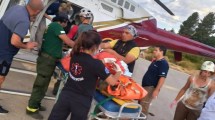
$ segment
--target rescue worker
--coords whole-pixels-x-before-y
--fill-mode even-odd
[[[197,120],[197,119],[200,115],[201,109],[203,108],[204,104],[206,101],[209,94],[212,89],[212,82],[213,82],[210,78],[210,77],[214,71],[214,67],[215,67],[214,63],[210,61],[206,61],[202,64],[200,73],[197,75],[193,75],[188,78],[187,82],[184,86],[180,91],[175,99],[171,104],[170,106],[171,108],[175,105],[177,104],[176,111],[175,110],[174,120]],[[180,100],[182,96],[183,96],[182,100]]]
[[[78,25],[78,29],[75,35],[76,36],[70,35],[70,33],[67,34],[71,37],[69,38],[72,38],[74,40],[76,40],[81,33],[89,30],[93,30],[93,26],[91,24],[93,18],[93,14],[89,9],[83,8],[82,10],[81,8],[79,15],[81,24]]]
[[[79,25],[72,25],[70,31],[69,29],[69,34],[68,32],[67,36],[74,41],[76,40],[79,35],[83,32],[90,30],[93,30],[93,26],[90,24],[92,21],[92,17],[93,15],[91,11],[85,8],[83,8],[82,10],[81,8],[79,15],[81,22],[82,23],[78,26]],[[57,80],[57,81],[54,86],[53,93],[55,95],[56,95],[60,84],[60,80]],[[65,48],[67,48],[66,46]]]
[[[57,102],[54,106],[48,120],[66,120],[70,113],[71,115],[71,120],[86,120],[91,104],[94,92],[95,92],[96,83],[98,79],[104,80],[111,85],[115,85],[120,75],[121,71],[120,67],[118,66],[116,70],[118,72],[114,75],[111,75],[108,70],[100,60],[93,58],[93,56],[98,50],[100,42],[101,44],[101,39],[98,33],[94,31],[86,31],[88,32],[83,32],[78,38],[74,47],[72,51],[71,57],[69,77],[61,93]]]
[[[25,49],[32,49],[37,46],[37,42],[33,42],[23,43],[23,40],[27,33],[30,26],[30,22],[34,20],[37,15],[43,8],[43,2],[40,0],[30,0],[26,6],[15,5],[8,9],[0,20],[0,69],[0,89],[9,71],[13,58],[18,52],[20,48]],[[0,106],[0,113],[8,113],[8,111],[4,109]]]
[[[142,86],[148,93],[145,97],[140,100],[139,103],[141,104],[142,108],[142,112],[146,115],[148,115],[148,110],[151,103],[153,99],[156,99],[165,81],[166,77],[168,73],[169,67],[168,63],[165,59],[164,57],[166,53],[166,48],[163,46],[156,46],[153,51],[154,59],[148,68],[148,69],[142,79]]]
[[[133,73],[133,71],[136,59],[137,59],[140,53],[140,51],[139,46],[138,48],[134,40],[137,36],[138,36],[137,31],[135,27],[131,25],[130,25],[126,27],[125,27],[122,34],[122,39],[120,40],[112,40],[111,42],[103,43],[100,46],[101,48],[117,57],[118,59],[123,60],[127,65],[128,63],[128,68],[131,73]]]
[[[45,109],[46,108],[41,106],[41,102],[44,97],[47,90],[52,76],[56,66],[57,61],[62,58],[62,48],[63,42],[69,46],[73,48],[74,42],[67,37],[63,28],[67,25],[68,20],[68,16],[64,14],[58,14],[60,15],[54,18],[53,19],[53,23],[49,24],[47,29],[43,36],[44,41],[43,41],[42,45],[41,50],[39,53],[39,57],[37,59],[37,76],[35,81],[33,87],[32,93],[26,109],[26,113],[32,117],[36,119],[41,119],[44,117],[38,112],[40,111],[44,111]]]

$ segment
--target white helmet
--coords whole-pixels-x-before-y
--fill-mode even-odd
[[[202,70],[206,70],[207,71],[214,72],[215,68],[215,66],[213,62],[209,61],[206,61],[202,64],[201,69]]]
[[[81,16],[87,18],[92,18],[92,14],[93,15],[91,11],[88,9],[84,8],[80,10],[79,16]]]

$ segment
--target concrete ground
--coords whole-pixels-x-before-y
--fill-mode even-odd
[[[180,89],[185,83],[189,75],[172,69],[170,69],[165,84],[161,90],[159,95],[157,99],[153,101],[149,111],[155,115],[156,116],[150,116],[149,115],[148,120],[172,120],[174,114],[175,108],[170,110],[169,106],[172,101],[173,101]],[[25,109],[27,105],[29,98],[28,96],[14,95],[3,93],[0,89],[0,103],[2,106],[10,111],[8,114],[4,115],[0,115],[0,120],[32,120],[32,118],[31,118],[25,114]],[[32,89],[33,81],[34,83],[36,73],[34,72],[35,70],[35,66],[31,66],[30,68],[31,72],[29,73],[25,73],[15,70],[12,69],[9,73],[4,84],[3,85],[3,89],[18,91],[26,93],[30,93]],[[150,62],[142,59],[138,59],[136,63],[135,70],[133,76],[135,80],[139,83],[141,83],[141,81],[142,77],[147,69]],[[43,112],[41,112],[44,117],[45,120],[47,120],[54,103],[54,100],[43,99],[42,104],[43,105],[47,107],[47,111]],[[13,67],[20,69],[22,68],[25,69],[29,68],[29,66],[23,65],[20,63],[14,62],[12,66]],[[53,79],[49,87],[49,89],[47,93],[47,96],[53,97],[52,93],[51,93],[55,80]],[[36,57],[32,60],[35,61]]]

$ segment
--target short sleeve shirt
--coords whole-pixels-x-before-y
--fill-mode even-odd
[[[69,79],[68,79],[66,84],[64,88],[64,90],[68,90],[80,95],[92,98],[93,95],[96,87],[96,82],[98,79],[99,78],[105,81],[110,74],[108,70],[100,60],[95,59],[90,55],[85,53],[81,53],[77,55],[73,55],[72,58],[70,65]]]
[[[65,34],[65,32],[63,28],[59,23],[55,22],[54,22],[50,24],[49,24],[48,28],[47,28],[43,37],[44,41],[43,41],[41,49],[43,53],[44,52],[55,58],[56,58],[60,59],[62,56],[62,46],[63,42],[59,37],[59,35],[64,34]]]
[[[29,15],[25,6],[15,5],[7,10],[3,16],[0,21],[0,57],[0,61],[3,60],[8,61],[6,62],[11,63],[14,55],[16,55],[19,50],[19,48],[17,48],[11,44],[11,38],[13,33],[17,34],[21,39],[22,40],[23,40],[27,33],[30,26],[30,22]]]
[[[163,59],[155,61],[152,62],[148,68],[148,69],[144,76],[142,80],[142,85],[143,87],[148,86],[152,86],[156,87],[160,78],[160,77],[164,77],[166,78],[169,68],[168,62],[163,58]]]
[[[88,30],[93,30],[93,26],[89,24],[80,24],[78,27],[78,31],[75,36],[74,39],[77,39],[79,35],[83,32],[90,31]]]

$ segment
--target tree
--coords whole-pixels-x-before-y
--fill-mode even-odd
[[[175,33],[175,30],[172,28],[170,31],[170,32]]]
[[[197,28],[196,27],[195,34],[191,37],[194,39],[203,43],[206,43],[206,39],[207,41],[214,32],[215,34],[213,27],[215,24],[215,13],[211,12],[209,14],[205,16],[201,22],[201,24],[200,22]]]
[[[210,37],[209,39],[204,41],[204,44],[206,44],[210,46],[215,47],[215,37]]]
[[[179,34],[183,36],[191,37],[194,33],[196,28],[198,25],[199,20],[199,16],[198,12],[194,12],[191,16],[189,16],[187,20],[182,23],[182,25],[180,25]]]

